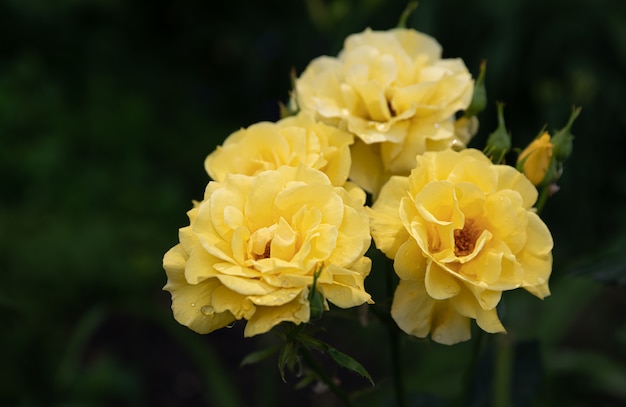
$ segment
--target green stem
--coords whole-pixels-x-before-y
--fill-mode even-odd
[[[494,370],[493,397],[493,407],[511,407],[511,379],[513,359],[512,350],[512,346],[509,340],[502,338],[498,338],[501,339],[497,341]]]
[[[308,365],[316,374],[329,388],[338,398],[342,400],[347,407],[355,407],[353,403],[350,399],[348,394],[343,390],[331,379],[323,368],[315,359],[312,355],[309,349],[305,346],[300,346],[300,353],[305,361]]]
[[[406,407],[406,394],[404,380],[404,371],[402,362],[403,360],[402,354],[401,333],[399,329],[392,318],[388,319],[387,327],[389,336],[392,368],[392,376],[396,398],[396,405],[399,407]],[[386,271],[387,279],[386,277],[387,298],[392,299],[395,289],[395,283],[393,267],[388,266]],[[388,261],[387,265],[392,265],[392,263]]]
[[[487,338],[484,332],[481,328],[476,335],[474,346],[469,365],[466,372],[465,383],[465,396],[464,400],[469,401],[472,394],[472,389],[474,385],[474,378],[483,346]]]

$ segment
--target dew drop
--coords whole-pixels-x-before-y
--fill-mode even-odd
[[[193,302],[191,303],[191,307],[195,307],[196,304]]]
[[[215,312],[214,308],[211,306],[204,306],[200,308],[203,315],[209,316],[213,315]]]
[[[237,321],[234,321],[229,324],[224,327],[231,329],[229,328],[233,328],[236,322]]]

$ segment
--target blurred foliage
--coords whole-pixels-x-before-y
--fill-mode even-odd
[[[317,387],[294,391],[295,377],[282,382],[274,360],[240,368],[238,363],[251,351],[276,343],[273,335],[243,340],[241,325],[206,336],[197,335],[173,321],[161,263],[163,253],[177,242],[177,229],[188,223],[185,214],[209,180],[203,169],[203,158],[232,131],[262,120],[278,119],[278,101],[287,101],[291,68],[300,73],[311,59],[323,54],[336,55],[345,36],[365,28],[386,29],[396,25],[405,1],[317,0],[219,3],[198,1],[44,0],[6,0],[0,3],[0,254],[4,260],[0,298],[3,332],[0,337],[0,406],[223,406],[334,405],[328,393]],[[626,302],[625,279],[626,217],[626,114],[622,113],[626,84],[626,4],[621,0],[477,0],[423,0],[406,25],[433,35],[444,46],[444,57],[461,57],[476,75],[481,60],[488,60],[486,83],[489,105],[481,115],[481,129],[472,146],[483,147],[486,136],[497,127],[495,101],[503,101],[514,146],[525,146],[545,124],[551,130],[564,126],[573,104],[584,108],[573,128],[574,152],[560,181],[561,191],[550,199],[543,214],[556,241],[552,296],[541,302],[524,293],[507,293],[502,312],[510,334],[471,341],[451,348],[408,338],[404,342],[412,405],[458,405],[463,397],[480,407],[499,397],[488,378],[509,370],[501,384],[511,386],[516,405],[616,406],[626,404]],[[362,362],[378,385],[374,390],[361,378],[334,371],[348,389],[362,391],[361,405],[386,405],[391,397],[384,331],[373,321],[367,328],[341,314],[326,316],[328,342]],[[505,367],[495,364],[490,349],[504,354]],[[373,272],[368,289],[376,293],[377,275]],[[361,309],[349,315],[363,317]]]

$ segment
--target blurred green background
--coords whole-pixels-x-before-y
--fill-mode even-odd
[[[242,357],[274,341],[272,335],[243,340],[242,324],[201,337],[173,321],[161,263],[164,252],[177,243],[177,228],[185,226],[192,199],[200,199],[207,180],[202,160],[233,131],[259,121],[278,119],[278,102],[288,100],[290,69],[300,73],[311,59],[323,54],[336,55],[345,36],[368,27],[381,30],[395,26],[407,2],[378,0],[236,1],[219,3],[205,1],[37,0],[3,0],[0,4],[0,252],[3,260],[0,289],[0,406],[250,406],[333,405],[333,399],[310,388],[293,391],[296,377],[282,383],[274,359],[240,368]],[[621,0],[422,0],[407,24],[432,35],[444,46],[444,57],[461,57],[475,75],[481,60],[486,58],[489,107],[479,116],[482,128],[472,145],[481,149],[487,134],[495,128],[495,100],[506,102],[505,116],[516,146],[525,146],[545,124],[550,129],[563,127],[574,104],[584,107],[574,126],[575,145],[560,183],[562,189],[549,202],[543,215],[555,238],[552,296],[542,302],[524,292],[505,293],[503,320],[510,334],[493,338],[495,352],[507,352],[514,405],[626,406],[626,163],[626,3]],[[483,350],[474,370],[467,373],[477,340],[451,347],[406,338],[406,368],[414,405],[492,405],[499,388],[491,388],[495,355]],[[388,405],[390,395],[384,331],[373,320],[367,328],[329,314],[327,340],[365,364],[378,386],[370,390],[366,381],[340,371],[336,373],[350,390],[363,390],[362,405]],[[367,288],[377,294],[377,277],[373,274]]]

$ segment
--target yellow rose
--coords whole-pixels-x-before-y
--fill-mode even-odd
[[[315,286],[326,300],[342,308],[357,306],[371,300],[364,288],[364,279],[369,273],[372,261],[363,255],[370,246],[369,221],[364,208],[365,193],[356,186],[334,187],[323,172],[302,165],[298,167],[282,167],[252,176],[236,174],[226,176],[223,182],[209,182],[204,199],[189,211],[190,225],[180,230],[180,242],[165,254],[163,264],[169,280],[163,289],[171,292],[173,313],[177,321],[200,333],[207,333],[241,319],[247,319],[244,336],[251,336],[269,331],[274,326],[284,321],[300,324],[309,320],[310,314],[308,295],[316,271],[322,269]]]
[[[353,143],[353,135],[316,121],[308,114],[300,114],[282,119],[277,122],[260,122],[233,133],[212,153],[205,159],[205,169],[214,181],[223,181],[228,174],[235,173],[253,175],[265,170],[275,169],[283,165],[296,166],[301,164],[320,170],[328,175],[333,185],[341,186],[346,182],[351,164],[349,145]]]
[[[524,173],[534,185],[540,185],[544,179],[551,163],[553,152],[553,146],[549,133],[544,132],[541,136],[533,140],[522,152],[518,157],[518,165],[521,165],[521,169]]]
[[[551,272],[553,240],[548,229],[531,207],[537,199],[537,190],[526,177],[511,166],[495,165],[477,149],[467,149],[460,152],[451,151],[429,152],[417,157],[417,166],[408,177],[395,175],[383,187],[377,200],[369,211],[373,238],[377,247],[394,260],[394,269],[400,280],[393,299],[392,315],[399,327],[408,333],[420,337],[431,335],[434,341],[447,345],[470,339],[470,319],[475,319],[480,328],[491,333],[505,331],[495,310],[503,291],[521,287],[541,298],[549,295],[548,280]]]
[[[314,112],[317,119],[346,130],[358,136],[362,143],[356,155],[364,154],[378,156],[377,162],[355,156],[350,178],[372,193],[380,187],[371,181],[386,177],[386,173],[407,175],[415,163],[415,156],[425,151],[440,150],[454,146],[465,147],[468,132],[461,135],[455,130],[455,113],[468,107],[471,101],[474,83],[462,59],[441,59],[441,46],[432,38],[415,30],[399,28],[387,31],[365,31],[348,37],[338,58],[323,56],[312,61],[295,83],[297,103],[302,110]],[[372,154],[365,151],[370,147],[375,150]]]

